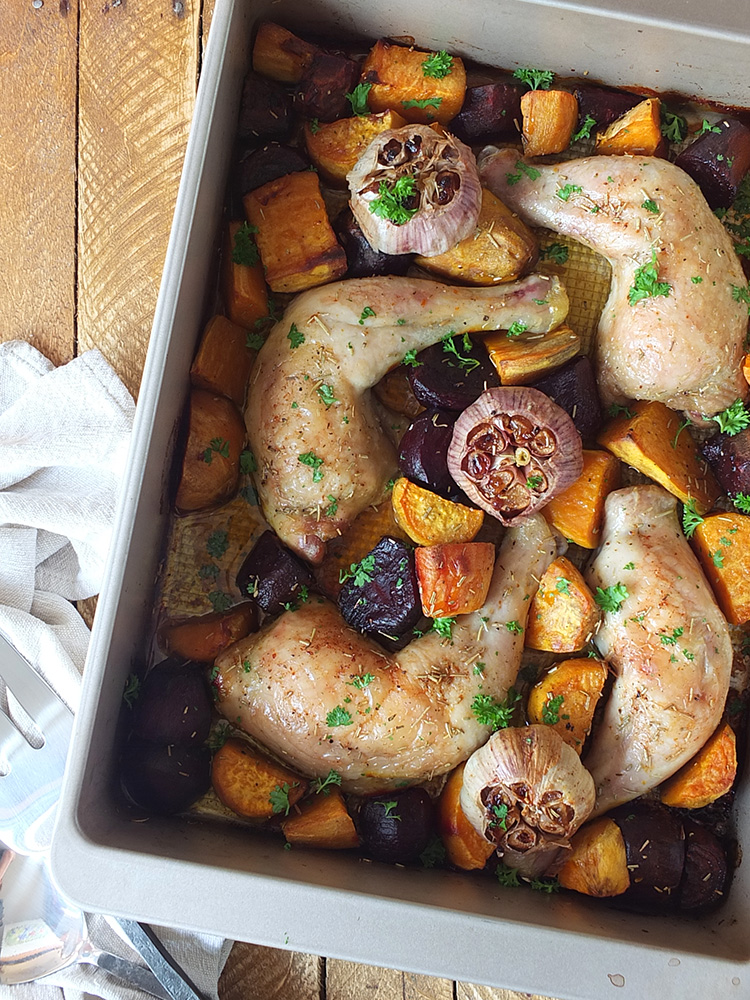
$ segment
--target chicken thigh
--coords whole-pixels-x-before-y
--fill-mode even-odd
[[[674,409],[710,417],[748,394],[740,369],[748,321],[748,306],[737,299],[747,283],[727,232],[711,211],[696,183],[678,167],[664,159],[639,156],[596,156],[517,171],[518,151],[487,147],[479,157],[482,182],[527,222],[573,237],[606,257],[612,267],[611,289],[600,320],[596,349],[599,391],[605,404],[633,399],[659,400]],[[647,293],[633,302],[638,289]]]
[[[647,792],[670,776],[699,750],[720,722],[729,686],[732,663],[732,650],[728,627],[698,563],[677,522],[675,498],[659,486],[635,486],[613,492],[606,500],[602,545],[587,572],[588,585],[608,591],[617,610],[607,611],[593,642],[615,671],[616,679],[601,722],[585,762],[595,781],[597,794],[594,816]]]
[[[491,288],[456,287],[425,280],[391,277],[353,279],[316,288],[294,299],[260,351],[251,379],[245,416],[249,440],[258,465],[256,484],[265,517],[285,544],[313,563],[322,561],[327,540],[341,533],[362,510],[384,498],[387,481],[397,468],[396,452],[382,429],[368,389],[408,354],[428,347],[451,333],[506,329],[515,321],[523,322],[528,330],[541,333],[553,329],[567,316],[568,298],[558,278],[533,275],[519,282]]]
[[[386,654],[379,646],[347,627],[335,606],[316,597],[296,611],[288,611],[259,632],[235,643],[217,658],[218,711],[305,775],[326,776],[332,768],[340,774],[344,790],[365,793],[423,781],[453,768],[487,740],[492,729],[479,721],[471,706],[476,695],[501,702],[515,680],[523,652],[523,627],[538,581],[556,553],[555,540],[542,515],[534,515],[506,533],[498,555],[486,604],[475,613],[457,616],[450,639],[431,631],[395,654]]]

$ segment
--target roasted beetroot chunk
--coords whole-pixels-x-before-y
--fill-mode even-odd
[[[750,130],[736,120],[726,119],[718,122],[680,153],[674,162],[697,182],[711,208],[729,208],[735,199],[741,182],[750,167]]]
[[[416,365],[409,368],[409,379],[415,396],[426,407],[460,411],[472,404],[486,389],[500,385],[500,379],[484,348],[467,335],[450,337],[420,352],[416,357]]]
[[[386,254],[372,248],[352,214],[351,209],[347,208],[338,215],[334,223],[334,230],[346,253],[348,268],[347,277],[367,277],[391,274],[405,275],[412,261],[412,254]]]
[[[241,139],[253,141],[260,138],[287,139],[291,134],[293,123],[291,116],[291,98],[284,88],[277,83],[251,71],[245,78],[238,122],[238,135]]]
[[[448,467],[453,478],[470,499],[504,524],[512,525],[540,508],[580,476],[583,464],[581,438],[568,414],[537,389],[519,386],[489,389],[457,418],[448,455]]]
[[[642,96],[632,94],[622,91],[614,91],[603,87],[591,86],[580,86],[574,90],[574,94],[578,101],[579,109],[579,115],[578,128],[580,129],[589,117],[594,119],[595,125],[590,126],[592,138],[597,130],[601,131],[643,100]]]
[[[404,476],[416,483],[448,499],[457,492],[457,487],[450,474],[447,463],[447,454],[451,439],[456,416],[455,412],[436,409],[418,415],[401,438],[399,454],[399,467]]]
[[[147,812],[160,815],[167,815],[180,812],[188,807],[210,788],[211,753],[205,745],[177,746],[155,744],[132,738],[125,748],[120,762],[120,777],[123,790],[130,801]]]
[[[630,803],[613,811],[611,815],[620,828],[624,841],[631,884],[626,893],[617,898],[618,903],[641,912],[669,909],[675,906],[675,899],[671,897],[681,882],[685,863],[685,836],[682,822],[677,814],[656,802],[641,801]]]
[[[560,368],[536,381],[532,386],[543,392],[570,415],[584,442],[594,442],[602,422],[602,412],[592,365],[588,357],[582,356],[567,363]]]
[[[729,867],[726,852],[721,842],[712,832],[687,817],[684,821],[685,843],[685,861],[683,877],[678,896],[680,909],[693,912],[712,908],[720,904],[723,900],[729,877]]]
[[[203,742],[207,737],[210,729],[212,705],[202,665],[169,658],[151,669],[142,683],[132,711],[132,730],[141,739],[155,743],[183,745]]]
[[[374,858],[392,863],[406,863],[416,860],[428,844],[434,829],[434,809],[431,799],[425,790],[420,788],[410,788],[378,796],[364,801],[359,810],[357,825],[365,852]]]
[[[253,596],[260,607],[269,615],[276,615],[285,609],[285,605],[304,599],[305,591],[301,588],[310,588],[313,582],[311,574],[305,565],[282,544],[270,529],[262,534],[246,558],[237,574],[236,583],[243,596]]]
[[[309,161],[298,149],[272,142],[248,153],[239,162],[236,173],[236,185],[239,198],[271,181],[291,173],[303,171],[309,168]]]
[[[451,122],[450,129],[458,138],[467,143],[488,140],[498,136],[514,133],[518,134],[518,125],[521,121],[520,101],[522,89],[512,84],[494,83],[467,89],[464,103],[459,113]]]
[[[350,113],[351,109],[345,95],[353,90],[359,79],[359,67],[357,63],[341,55],[320,52],[315,55],[299,84],[296,94],[296,109],[306,118],[329,122],[345,117]]]
[[[723,433],[719,433],[705,442],[702,447],[702,451],[722,489],[731,495],[750,493],[750,427],[733,436]]]
[[[404,542],[389,536],[384,536],[353,570],[339,593],[338,602],[342,615],[348,624],[391,649],[399,648],[412,639],[412,631],[422,618],[421,604],[412,551]]]

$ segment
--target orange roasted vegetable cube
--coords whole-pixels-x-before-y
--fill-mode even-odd
[[[291,808],[308,790],[308,781],[297,774],[262,756],[245,740],[231,737],[214,755],[212,765],[212,785],[219,799],[231,810],[243,817],[261,821],[269,819],[275,815],[288,815]]]
[[[750,575],[747,570],[750,563],[750,517],[731,511],[709,516],[696,528],[692,538],[692,543],[719,605],[724,614],[732,624],[742,624],[750,620]]]
[[[521,98],[522,126],[522,134],[525,156],[534,157],[563,152],[569,145],[578,120],[578,101],[572,93],[559,90],[534,90],[526,91]]]
[[[469,613],[478,610],[485,603],[491,580],[495,558],[495,548],[492,543],[482,542],[449,543],[417,548],[415,554],[415,562],[423,613],[430,618],[440,618]]]
[[[445,499],[432,492],[417,485],[404,478],[399,478],[394,485],[392,495],[393,510],[398,523],[413,542],[427,546],[450,542],[470,542],[483,526],[484,512]]]
[[[540,579],[538,589],[530,605],[525,637],[525,645],[530,648],[555,652],[573,652],[582,649],[589,640],[601,617],[601,611],[579,570],[563,555],[552,562]]]
[[[252,55],[253,69],[258,73],[283,83],[298,83],[311,64],[316,53],[320,51],[316,46],[303,40],[279,25],[271,22],[267,22],[260,25],[257,32]]]
[[[571,839],[571,849],[562,868],[556,876],[563,887],[594,897],[608,897],[620,895],[630,888],[630,880],[625,843],[620,828],[614,820],[603,816],[581,827]]]
[[[562,324],[554,330],[544,334],[533,334],[523,333],[511,337],[507,331],[499,331],[486,335],[482,340],[503,385],[524,385],[532,382],[576,356],[581,351],[581,338],[566,324]]]
[[[549,502],[542,511],[546,519],[569,540],[582,547],[593,549],[599,545],[604,509],[604,502],[608,494],[620,486],[620,462],[612,455],[605,451],[583,449],[583,470],[579,479]]]
[[[368,96],[368,105],[371,111],[376,113],[391,109],[402,115],[408,122],[427,124],[433,122],[447,124],[461,110],[466,92],[466,75],[462,60],[402,46],[380,39],[367,56],[362,69],[362,82],[372,84]]]
[[[667,806],[678,808],[696,809],[705,807],[730,790],[736,777],[737,767],[736,739],[732,728],[723,722],[693,758],[661,786],[660,799]]]
[[[526,712],[530,723],[551,725],[563,739],[580,754],[591,728],[596,707],[601,696],[608,673],[607,662],[598,659],[586,657],[564,660],[552,667],[530,690]]]
[[[193,389],[190,394],[187,438],[175,503],[178,510],[184,513],[210,509],[221,505],[232,497],[239,487],[240,459],[246,436],[244,420],[235,404],[227,398],[202,389]]]
[[[224,612],[214,612],[180,621],[166,623],[160,630],[160,637],[168,652],[199,662],[212,663],[222,650],[234,642],[245,637],[257,628],[258,612],[256,602],[245,602],[235,606]]]
[[[195,387],[211,390],[227,396],[240,408],[244,406],[247,384],[257,351],[247,346],[247,330],[221,315],[216,315],[209,322],[204,330],[198,350],[190,370],[191,382]]]
[[[333,185],[346,187],[346,178],[369,144],[383,131],[399,128],[407,124],[405,119],[396,112],[389,110],[379,114],[354,116],[314,127],[309,122],[305,124],[305,141],[310,158],[324,180]]]
[[[332,789],[327,795],[325,791],[304,801],[281,824],[282,831],[288,843],[327,849],[340,849],[355,848],[359,846],[359,840],[354,823],[347,809],[341,792],[337,789]]]
[[[465,764],[461,764],[449,776],[439,799],[437,813],[438,831],[446,850],[447,860],[453,865],[464,870],[483,869],[494,851],[496,845],[485,839],[472,825],[466,817],[460,805],[460,795]]]
[[[665,154],[668,144],[661,131],[661,104],[659,98],[649,98],[636,105],[611,124],[604,132],[597,134],[595,150],[597,154],[619,154],[661,156]]]
[[[239,263],[233,259],[238,243],[238,232],[249,236],[246,224],[244,230],[242,223],[235,221],[229,223],[222,266],[223,270],[223,290],[227,315],[232,322],[246,329],[252,329],[257,320],[265,318],[268,314],[268,296],[263,267],[259,255],[255,263]]]

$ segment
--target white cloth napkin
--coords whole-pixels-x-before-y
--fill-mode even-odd
[[[98,594],[110,537],[121,472],[124,468],[134,411],[133,399],[99,352],[90,351],[57,369],[27,342],[0,343],[0,628],[19,652],[39,670],[75,712],[90,631],[71,602]],[[0,987],[0,1000],[80,1000],[91,995],[111,1000],[144,1000],[146,993],[121,985],[107,973],[91,965],[75,965],[36,983]],[[159,935],[200,990],[215,998],[219,977],[232,943],[219,938],[156,928]],[[137,954],[100,915],[89,918],[90,937],[95,947],[138,962]]]

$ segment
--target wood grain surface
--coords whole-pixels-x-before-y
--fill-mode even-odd
[[[4,180],[0,266],[0,340],[24,339],[58,364],[89,348],[99,347],[131,391],[137,395],[156,300],[213,0],[9,0],[0,1],[0,171]],[[220,1000],[525,1000],[528,995],[237,942],[220,981]]]

